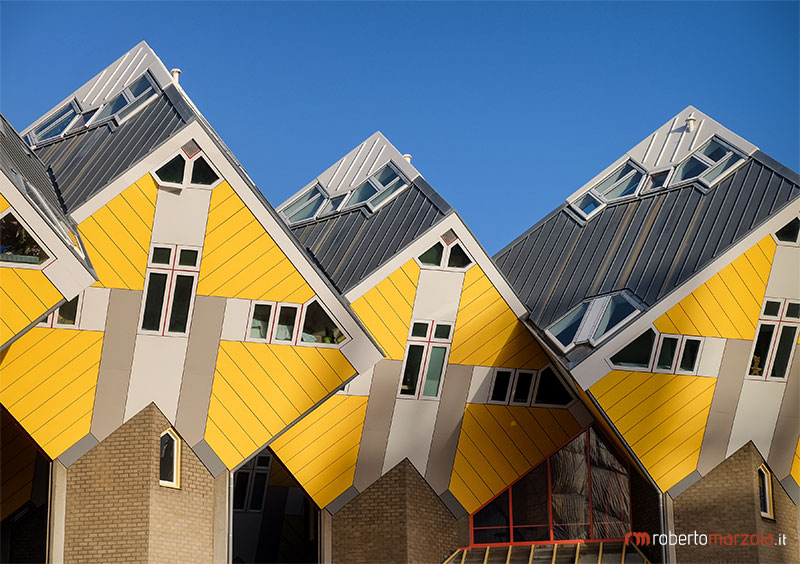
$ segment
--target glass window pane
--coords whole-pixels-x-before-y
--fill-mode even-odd
[[[73,107],[70,103],[55,114],[55,115],[34,130],[34,134],[38,137],[40,133],[45,131],[52,126],[64,117],[68,122],[70,118],[68,116],[76,114]]]
[[[638,337],[628,345],[611,357],[611,362],[617,366],[646,368],[649,366],[650,358],[655,340],[655,333],[652,329],[648,329],[647,331]]]
[[[669,174],[669,171],[664,171],[659,173],[651,175],[651,180],[650,189],[657,189],[663,187]]]
[[[551,334],[565,347],[571,344],[579,328],[581,322],[588,308],[589,303],[584,303],[567,314],[554,324],[550,329]]]
[[[143,75],[128,87],[134,97],[138,97],[140,95],[146,90],[151,87],[150,83],[145,75]]]
[[[775,378],[785,378],[786,376],[790,357],[794,346],[797,340],[797,327],[786,325],[781,330],[780,335],[773,365],[770,373],[770,377]]]
[[[41,264],[50,258],[47,254],[12,213],[8,213],[0,219],[0,261],[33,264]]]
[[[708,157],[715,162],[719,161],[729,150],[723,146],[715,140],[711,140],[706,146],[701,149],[701,153]]]
[[[412,326],[411,336],[416,337],[426,338],[427,336],[429,325],[428,323],[414,322]]]
[[[217,181],[219,177],[210,166],[203,157],[197,157],[193,164],[193,167],[191,179],[191,183],[202,185],[210,185]]]
[[[331,213],[337,210],[345,198],[345,196],[339,196],[341,197],[332,198],[326,202],[323,209],[321,210],[320,215],[323,215]]]
[[[315,301],[310,303],[307,308],[302,333],[301,340],[305,342],[331,344],[337,344],[345,340],[345,335],[333,321],[319,303]]]
[[[505,490],[497,497],[473,515],[473,527],[477,528],[488,527],[493,527],[500,528],[509,526],[509,491]]]
[[[254,476],[250,500],[249,510],[258,511],[262,509],[268,474],[265,472],[257,472]]]
[[[530,393],[533,382],[533,373],[529,372],[519,372],[518,374],[516,383],[512,397],[512,403],[520,403],[527,404],[530,397]]]
[[[426,397],[436,397],[438,396],[444,369],[447,350],[446,347],[432,346],[430,352],[430,358],[422,395]]]
[[[138,108],[143,105],[149,99],[155,95],[155,91],[151,90],[143,95],[123,109],[119,114],[119,119],[123,119],[134,112]]]
[[[162,181],[181,184],[183,182],[183,178],[185,166],[185,161],[181,155],[177,155],[167,163],[157,170],[156,174]]]
[[[448,261],[448,267],[455,268],[465,268],[471,264],[472,262],[459,244],[455,243],[450,250]]]
[[[312,189],[299,197],[292,203],[282,210],[282,213],[288,218],[289,218],[306,208],[308,204],[317,198],[321,198],[321,194],[317,189]],[[305,216],[308,217],[314,214],[312,214]]]
[[[603,194],[617,182],[635,169],[628,163],[627,163],[616,170],[604,180],[595,186],[595,190],[599,193]]]
[[[142,329],[157,331],[159,330],[164,298],[168,275],[163,273],[150,273],[149,278],[145,306],[142,323]]]
[[[388,165],[385,167],[375,175],[375,178],[382,186],[387,187],[394,179],[398,178],[397,173]]]
[[[172,306],[168,331],[181,333],[186,331],[188,322],[188,316],[193,294],[194,280],[194,276],[177,275],[175,285],[174,293],[172,299]]]
[[[373,185],[368,181],[366,181],[352,192],[351,196],[347,203],[348,207],[356,205],[367,200],[377,193],[377,191]]]
[[[79,296],[76,297],[59,307],[56,324],[67,325],[75,325],[76,321]]]
[[[540,404],[558,405],[560,406],[567,405],[572,402],[572,397],[570,393],[565,387],[556,374],[550,367],[546,367],[540,372],[539,381],[536,392],[535,403]]]
[[[630,315],[637,310],[627,299],[620,295],[614,295],[609,301],[594,334],[593,338],[597,340],[610,331]]]
[[[761,469],[758,470],[759,497],[760,507],[760,513],[768,513],[769,509],[767,498],[767,493],[768,489],[767,484],[767,477],[765,472]]]
[[[160,481],[173,482],[175,481],[174,469],[175,455],[175,440],[170,433],[164,433],[160,439]]]
[[[434,338],[441,339],[448,339],[450,335],[451,327],[450,325],[442,324],[437,324],[435,330],[434,334]]]
[[[503,528],[494,528],[474,529],[473,534],[475,543],[481,544],[486,543],[506,543],[510,542],[509,531],[508,527]]]
[[[741,157],[735,154],[731,154],[723,161],[717,164],[714,168],[704,175],[704,178],[710,183],[720,176],[734,165],[741,160]]]
[[[162,264],[169,265],[171,262],[171,248],[159,247],[154,247],[153,250],[151,262],[154,264]]]
[[[622,181],[616,186],[605,194],[606,199],[613,199],[627,196],[634,193],[636,189],[637,189],[643,175],[637,171],[629,177]]]
[[[379,206],[383,202],[390,198],[394,194],[407,185],[400,180],[402,179],[397,179],[393,184],[376,195],[369,202],[375,207]]]
[[[680,365],[680,371],[693,372],[695,369],[701,341],[693,339],[687,339],[681,358]]]
[[[584,539],[589,537],[589,501],[586,434],[581,434],[550,457],[551,505],[554,540],[568,539]]]
[[[251,322],[250,335],[251,338],[262,339],[267,339],[269,332],[269,325],[271,316],[272,306],[268,304],[256,304],[254,307],[253,318]]]
[[[493,387],[490,400],[494,402],[505,402],[507,397],[512,375],[512,372],[507,370],[497,370],[495,376]]]
[[[786,317],[790,318],[794,318],[796,319],[800,318],[800,303],[790,302],[787,306]]]
[[[759,330],[754,351],[749,370],[749,375],[758,376],[764,376],[763,371],[767,361],[767,357],[775,329],[775,325],[769,324],[762,324]]]
[[[196,266],[197,262],[198,254],[198,250],[185,249],[180,250],[179,265],[184,266]]]
[[[422,365],[424,349],[426,348],[422,345],[412,345],[409,346],[407,359],[402,381],[400,395],[415,395],[416,393],[420,370]]]
[[[549,526],[549,510],[547,464],[542,463],[528,473],[511,487],[513,521],[515,528],[514,535],[515,541],[524,540],[530,540],[527,537],[531,534],[536,534],[536,531],[525,531],[521,532],[516,530],[516,526]],[[549,530],[547,536],[549,541]]]
[[[233,500],[233,508],[236,510],[244,510],[245,508],[246,496],[250,473],[244,470],[240,470],[235,473]]]
[[[115,98],[105,105],[99,113],[95,121],[97,121],[110,116],[116,113],[123,108],[124,108],[127,102],[123,95],[121,94]]]
[[[280,306],[278,322],[274,339],[280,341],[291,341],[293,337],[297,313],[297,308],[289,306]]]
[[[75,116],[75,112],[73,110],[68,116],[64,118],[55,125],[46,131],[41,134],[37,137],[38,141],[42,141],[53,138],[61,134],[70,124]]]
[[[591,212],[598,208],[602,203],[595,197],[588,193],[575,203],[575,206],[588,216]]]
[[[788,242],[797,242],[800,231],[800,219],[795,218],[775,233],[779,241]]]
[[[422,265],[433,266],[439,266],[441,265],[444,248],[441,242],[438,242],[418,257]]]
[[[763,315],[776,317],[780,314],[781,302],[773,301],[766,301]]]
[[[672,370],[679,342],[679,338],[668,337],[664,337],[656,364],[656,368],[662,370]]]
[[[313,217],[317,210],[321,205],[323,201],[321,197],[311,201],[305,206],[299,210],[294,214],[288,217],[289,222],[296,222]]]
[[[675,177],[675,181],[678,182],[691,178],[697,177],[707,169],[709,166],[692,155],[688,160],[681,164],[676,171]]]

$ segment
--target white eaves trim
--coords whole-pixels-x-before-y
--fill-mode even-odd
[[[721,255],[710,264],[651,308],[641,314],[629,325],[618,332],[601,346],[597,348],[585,359],[570,370],[574,378],[585,391],[607,374],[610,368],[605,359],[613,355],[642,333],[666,312],[719,272],[723,268],[766,236],[782,227],[798,214],[800,203],[793,202],[776,214],[730,249]]]

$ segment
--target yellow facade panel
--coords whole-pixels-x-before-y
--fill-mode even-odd
[[[420,269],[416,262],[411,259],[352,303],[353,310],[384,352],[387,358],[398,360],[403,359],[419,277]]]
[[[327,505],[352,485],[368,399],[361,396],[334,395],[307,417],[314,419],[310,422],[303,420],[288,430],[273,442],[271,447],[281,461],[320,507]]]
[[[0,325],[0,344],[5,343],[41,317],[50,309],[63,300],[62,296],[43,271],[34,269],[0,267]]]
[[[2,194],[0,194],[0,212],[5,211],[5,209],[9,207],[10,205],[8,201],[4,198]]]
[[[466,272],[454,331],[449,363],[455,364],[539,369],[547,363],[547,356],[525,326],[517,317],[479,266],[475,265]]]
[[[99,279],[95,286],[139,290],[143,289],[145,272],[148,256],[157,195],[157,185],[148,173],[119,194],[108,203],[79,224],[78,228],[88,253]]]
[[[102,347],[103,336],[101,332],[34,327],[12,344],[0,361],[0,400],[14,417],[51,458],[55,458],[88,433]]]
[[[494,489],[495,485],[489,478],[495,473],[499,477],[501,485],[510,482],[518,475],[517,471],[510,461],[515,458],[519,460],[521,456],[518,450],[507,437],[495,436],[490,433],[498,427],[492,418],[474,410],[470,412],[465,412],[462,424],[464,439],[470,441],[476,450],[475,456],[470,456],[470,460],[475,468],[484,476],[490,486]],[[465,454],[470,455],[469,451],[465,450]],[[489,424],[490,419],[493,424]]]
[[[791,468],[790,474],[794,479],[797,484],[800,485],[800,440],[799,438],[794,455],[793,462]]]
[[[653,323],[660,332],[667,333],[750,340],[754,338],[755,330],[765,293],[776,245],[771,236],[767,236],[734,260]]]
[[[249,209],[227,182],[222,182],[212,192],[197,290],[197,294],[234,298],[276,301],[288,301],[291,296],[293,303],[302,303],[313,297],[314,293],[293,265]]]
[[[661,489],[665,491],[682,479],[696,468],[701,443],[716,383],[715,379],[695,376],[633,372],[612,371],[589,389],[597,401]]]
[[[228,468],[235,467],[353,375],[355,370],[339,349],[303,346],[276,345],[261,343],[222,341],[219,348],[208,423],[206,427],[206,440],[213,449],[220,447],[225,456],[217,452]],[[314,418],[318,409],[308,416]]]

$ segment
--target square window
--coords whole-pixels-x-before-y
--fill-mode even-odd
[[[273,339],[277,341],[286,342],[290,342],[293,340],[298,308],[294,306],[288,306],[282,305],[280,307],[276,329]]]
[[[790,302],[787,306],[786,313],[786,317],[796,319],[800,319],[800,303]]]
[[[512,370],[504,369],[496,369],[495,375],[489,399],[490,403],[507,403],[513,372]]]
[[[167,265],[171,264],[171,255],[172,249],[164,247],[154,247],[153,249],[151,261],[152,264],[160,264]]]
[[[413,322],[412,329],[411,333],[412,337],[427,338],[428,332],[430,325],[429,323],[417,322]]]
[[[198,253],[199,254],[197,250],[185,249],[181,249],[179,257],[179,265],[184,266],[197,266]]]
[[[451,327],[450,325],[442,324],[437,324],[434,333],[434,338],[439,339],[449,339],[450,335]]]
[[[781,302],[775,301],[767,301],[765,305],[763,314],[766,316],[776,317],[779,315],[781,307]]]

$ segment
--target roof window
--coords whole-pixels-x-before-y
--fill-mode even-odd
[[[708,185],[712,184],[737,163],[744,158],[719,139],[714,137],[680,164],[676,169],[670,182],[674,185],[700,177]]]
[[[321,207],[325,199],[319,187],[315,186],[312,190],[306,192],[282,210],[282,213],[289,223],[293,223],[312,218]]]
[[[344,207],[345,209],[367,201],[373,211],[389,200],[390,198],[408,185],[394,168],[391,164],[387,164],[377,172],[352,191],[351,196],[346,203]]]
[[[644,170],[632,161],[628,160],[592,188],[571,202],[572,207],[584,218],[588,218],[601,209],[607,202],[626,197],[635,195],[646,177]]]
[[[127,87],[119,94],[106,103],[96,114],[91,121],[98,121],[113,116],[117,116],[121,121],[132,115],[135,111],[143,106],[145,102],[155,95],[155,89],[152,82],[146,72]]]
[[[547,333],[566,351],[575,344],[589,341],[590,345],[595,346],[613,332],[612,331],[637,314],[639,310],[631,296],[626,291],[612,295],[602,296],[591,301],[582,303],[564,315],[547,329]]]
[[[33,130],[28,137],[33,144],[42,143],[40,142],[60,136],[69,126],[78,114],[77,106],[72,102],[70,102],[42,124]]]

